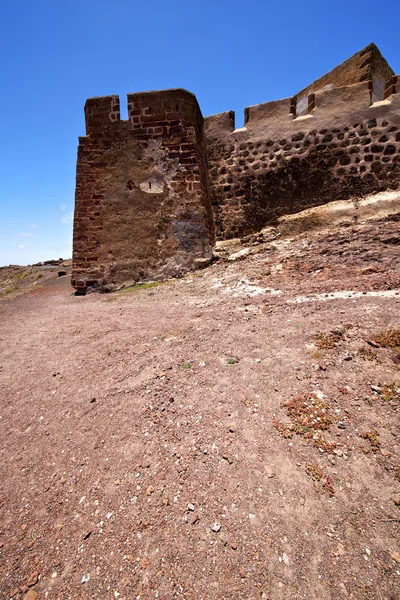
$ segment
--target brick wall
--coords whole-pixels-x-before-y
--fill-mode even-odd
[[[144,279],[161,279],[181,274],[210,260],[215,236],[222,239],[250,234],[277,220],[281,216],[334,200],[356,197],[400,186],[400,77],[395,76],[377,48],[372,44],[295,96],[245,108],[245,127],[235,130],[235,113],[226,112],[203,119],[195,95],[180,89],[128,94],[128,121],[121,121],[118,95],[89,99],[85,105],[86,135],[79,140],[75,207],[72,284],[78,289],[114,289],[121,285]]]
[[[78,289],[113,289],[121,284],[147,278],[157,279],[180,274],[210,258],[214,235],[213,219],[209,198],[203,135],[203,119],[195,97],[184,89],[128,95],[128,121],[120,121],[119,97],[115,96],[88,99],[85,108],[87,135],[79,140],[75,205],[72,284]]]

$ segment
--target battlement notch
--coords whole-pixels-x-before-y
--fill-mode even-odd
[[[120,103],[118,95],[112,95],[110,96],[96,97],[90,98],[86,101],[84,109],[86,126],[86,134],[90,136],[92,134],[100,133],[111,125],[119,124],[120,120]]]

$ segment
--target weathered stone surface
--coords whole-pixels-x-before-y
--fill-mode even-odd
[[[157,279],[179,275],[191,269],[197,259],[211,259],[214,236],[212,212],[209,202],[203,135],[203,119],[195,97],[184,89],[128,95],[129,121],[119,121],[119,99],[115,96],[88,99],[85,108],[87,136],[79,140],[74,229],[74,244],[72,285],[79,289],[114,289],[124,283],[147,279]]]
[[[279,217],[332,201],[363,197],[371,193],[399,188],[400,182],[400,82],[374,45],[370,45],[294,97],[245,108],[245,127],[236,130],[232,111],[203,118],[195,97],[182,89],[128,95],[128,121],[120,121],[118,96],[88,99],[85,108],[87,136],[80,138],[78,153],[72,284],[78,290],[112,290],[121,285],[145,279],[165,279],[206,265],[211,258],[215,235],[220,240],[249,235],[277,222]],[[298,100],[303,93],[308,94],[301,107]]]

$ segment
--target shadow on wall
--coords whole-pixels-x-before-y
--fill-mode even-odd
[[[390,189],[398,189],[400,180],[400,156],[396,158],[394,162],[385,164],[379,163],[376,167],[377,171],[353,175],[345,172],[339,178],[332,169],[338,164],[338,158],[328,151],[320,151],[313,149],[305,160],[295,157],[290,160],[280,157],[277,167],[272,171],[258,175],[253,174],[244,178],[242,183],[244,194],[242,207],[246,231],[240,232],[242,234],[252,231],[256,231],[268,224],[275,224],[279,216],[300,212],[307,208],[324,204],[333,200],[345,200],[351,198],[362,198],[369,194]]]

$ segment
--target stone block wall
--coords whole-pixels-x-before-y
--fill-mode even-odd
[[[215,219],[217,238],[224,239],[249,234],[275,222],[280,215],[292,213],[333,200],[346,199],[384,190],[398,188],[400,184],[400,77],[391,76],[386,82],[384,100],[372,104],[372,81],[318,91],[308,96],[306,115],[297,116],[296,97],[249,107],[245,111],[245,127],[234,130],[234,113],[229,112],[205,118],[205,126],[211,201]]]
[[[203,119],[195,96],[185,90],[178,89],[128,95],[128,121],[121,121],[118,95],[89,99],[85,105],[86,136],[79,139],[74,225],[72,285],[82,291],[93,289],[107,290],[142,279],[159,279],[181,274],[198,265],[210,260],[214,236],[213,214],[210,206],[203,131]]]
[[[380,52],[376,45],[372,43],[364,48],[296,94],[297,101],[301,103],[301,99],[326,87],[341,87],[367,81],[372,82],[372,91],[373,101],[383,100],[384,86],[384,82],[395,74],[390,66]]]
[[[281,216],[335,200],[354,198],[400,186],[400,76],[396,76],[375,45],[371,44],[291,98],[246,107],[244,128],[235,129],[235,113],[227,112],[203,118],[195,96],[183,89],[128,94],[128,121],[120,120],[119,96],[92,98],[85,104],[86,136],[79,139],[74,226],[72,285],[79,290],[109,290],[144,279],[161,279],[182,274],[210,261],[215,238],[224,239],[251,234],[276,221]]]

